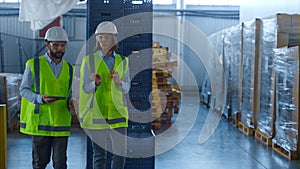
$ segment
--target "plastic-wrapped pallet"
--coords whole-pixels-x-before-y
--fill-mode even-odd
[[[242,79],[241,78],[240,91],[241,91],[240,95],[241,99],[240,101],[241,105],[240,110],[241,114],[241,118],[238,127],[248,135],[254,135],[254,129],[256,126],[256,113],[253,107],[256,107],[257,101],[255,98],[257,94],[258,88],[258,79],[259,79],[256,75],[258,74],[259,70],[258,62],[260,57],[259,52],[260,51],[259,36],[261,21],[259,18],[254,20],[243,23],[242,28],[242,35],[241,42],[242,40],[241,57],[241,67],[240,71]]]
[[[21,98],[19,92],[19,87],[21,82],[22,76],[21,74],[9,73],[0,73],[0,103],[2,104],[6,104],[7,108],[7,128],[9,129],[13,129],[13,127],[17,124],[18,120],[17,116],[20,110]]]
[[[240,51],[241,43],[240,39],[241,33],[241,25],[237,25],[218,32],[210,36],[209,39],[213,44],[220,59],[223,62],[226,81],[227,93],[226,105],[226,109],[224,109],[223,114],[226,118],[230,119],[239,112],[238,99],[239,77],[240,70],[239,72],[240,66]],[[204,81],[202,88],[202,92],[211,93],[205,91],[210,90],[210,89],[206,89],[206,84],[209,79]],[[201,96],[208,95],[201,92]],[[200,97],[203,98],[208,98],[206,97]],[[208,85],[209,88],[211,87]],[[235,121],[236,123],[236,118]]]
[[[255,133],[256,138],[260,139],[263,143],[267,145],[271,145],[271,140],[274,136],[275,132],[274,123],[275,116],[274,118],[275,98],[274,91],[275,83],[274,78],[275,80],[275,73],[273,67],[274,52],[273,50],[276,46],[276,29],[277,27],[276,22],[276,18],[268,18],[266,19],[262,19],[262,25],[260,35],[260,50],[261,48],[260,55],[260,70],[258,75],[259,77],[259,94],[257,98],[259,100],[259,104],[256,110],[257,112],[257,127]]]
[[[255,136],[261,140],[264,144],[268,145],[272,145],[272,139],[275,135],[275,110],[276,106],[275,93],[275,81],[274,58],[275,56],[273,48],[284,47],[299,45],[300,39],[300,24],[300,19],[299,15],[280,14],[276,14],[276,15],[265,18],[262,19],[261,32],[259,37],[260,44],[259,71],[257,75],[259,80],[258,89],[258,94],[255,99],[259,102],[254,109],[255,114],[257,114],[257,126],[255,132]]]
[[[275,138],[272,140],[273,144],[273,149],[279,152],[289,159],[297,158],[297,152],[299,152],[299,131],[300,127],[299,102],[299,48],[297,45],[296,47],[286,48],[274,49],[275,53],[275,63],[277,87],[276,88],[276,122],[275,120],[276,133]]]

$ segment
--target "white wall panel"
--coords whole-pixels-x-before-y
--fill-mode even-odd
[[[244,0],[242,4],[241,2],[240,16],[241,20],[239,21],[244,22],[257,18],[262,18],[267,17],[273,15],[277,13],[300,14],[300,1],[298,0],[274,0],[270,1],[256,0]]]
[[[206,70],[200,58],[206,58],[202,56],[197,56],[189,47],[181,43],[178,43],[177,39],[184,39],[184,41],[189,41],[194,40],[194,35],[189,30],[191,25],[196,26],[204,35],[208,36],[225,28],[230,27],[239,23],[238,17],[239,17],[238,13],[239,7],[217,6],[218,7],[196,6],[187,6],[187,10],[180,11],[189,15],[184,15],[182,19],[186,20],[189,24],[184,25],[180,24],[181,16],[177,16],[179,22],[175,23],[171,23],[171,21],[168,21],[167,17],[163,15],[157,15],[153,17],[153,30],[168,31],[173,33],[178,36],[173,38],[168,37],[168,38],[162,36],[156,35],[153,36],[153,40],[159,42],[164,47],[169,47],[169,51],[178,56],[183,60],[186,65],[190,68],[194,75],[195,79],[191,76],[186,76],[186,72],[184,72],[182,68],[179,68],[177,73],[180,77],[180,83],[189,88],[190,84],[196,79],[199,87],[201,87],[205,74]],[[231,18],[227,18],[215,17],[201,14],[201,10],[209,11],[213,11],[222,10],[225,14],[229,13],[230,16],[233,13],[238,14]],[[173,17],[179,13],[173,12]],[[180,34],[184,31],[188,33],[185,34]],[[172,27],[168,27],[165,25],[173,25]],[[219,16],[223,16],[220,13]],[[198,12],[193,12],[193,10]],[[158,8],[159,10],[162,8]],[[172,12],[168,12],[169,14]],[[201,48],[201,46],[198,47]]]

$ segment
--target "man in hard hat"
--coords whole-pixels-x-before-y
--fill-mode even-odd
[[[125,165],[126,142],[128,122],[128,112],[125,101],[123,98],[123,93],[129,91],[129,83],[130,81],[128,67],[128,58],[123,57],[115,52],[118,46],[117,36],[118,32],[116,26],[111,22],[106,21],[99,24],[95,32],[96,42],[94,53],[84,57],[82,61],[80,79],[79,119],[81,123],[82,128],[86,129],[92,141],[93,153],[93,159],[94,169],[106,169],[107,157],[107,152],[109,151],[113,153],[110,169],[123,169]]]
[[[20,120],[20,131],[25,134],[32,135],[32,163],[33,169],[45,169],[50,160],[51,154],[52,151],[52,160],[54,169],[67,169],[67,152],[68,136],[70,135],[71,117],[70,110],[71,104],[71,87],[74,69],[73,66],[63,59],[63,57],[68,40],[65,30],[60,27],[52,27],[47,30],[45,37],[45,43],[48,50],[45,55],[31,59],[26,62],[26,68],[23,75],[23,79],[20,88],[20,94],[22,98]]]

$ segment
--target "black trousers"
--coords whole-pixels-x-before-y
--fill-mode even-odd
[[[56,169],[67,169],[67,151],[68,137],[62,137],[42,136],[32,136],[32,163],[33,169],[45,169],[48,163],[50,162],[51,154],[52,152],[52,158],[53,168]]]

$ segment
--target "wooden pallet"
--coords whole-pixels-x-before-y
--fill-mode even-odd
[[[234,114],[232,114],[232,115],[228,117],[228,121],[234,125],[234,126],[238,127],[239,123],[241,119],[241,114],[242,113],[238,112]]]
[[[154,73],[151,75],[159,78],[164,78],[172,76],[171,75],[167,70],[163,70],[155,69],[151,72]]]
[[[257,139],[265,145],[267,146],[271,146],[272,144],[272,138],[271,138],[267,136],[258,129],[256,129],[255,132],[255,138]]]
[[[231,117],[231,115],[228,119],[228,121],[232,124],[237,127],[238,126],[238,122],[236,118],[235,117]]]
[[[179,110],[178,104],[177,106],[175,103],[174,108],[174,114],[178,114]]]
[[[165,110],[161,107],[152,107],[151,109],[152,115],[158,116],[162,115],[160,114]]]
[[[152,55],[152,61],[155,62],[165,62],[169,61],[169,59],[167,55]]]
[[[160,48],[160,43],[158,42],[152,42],[152,47],[155,48]]]
[[[247,126],[241,122],[239,120],[238,125],[238,127],[240,130],[241,131],[246,135],[249,136],[253,136],[254,134],[254,129]]]
[[[227,122],[229,122],[236,127],[238,127],[240,119],[239,118],[240,113],[239,115],[239,113],[235,113],[235,114],[230,115],[227,120],[229,121]]]
[[[164,100],[159,98],[152,98],[157,100],[153,100],[152,103],[152,108],[164,108],[166,104],[167,100],[165,98]]]
[[[161,124],[160,119],[158,120],[154,120],[156,121],[152,122],[152,129],[157,130],[161,128]]]
[[[153,48],[152,50],[154,58],[156,56],[163,55],[167,56],[168,52],[167,48]]]
[[[177,67],[178,65],[177,61],[170,61],[168,62],[152,62],[152,67],[158,69],[170,69],[174,67]]]
[[[207,108],[211,108],[210,107],[209,103],[208,103],[204,101],[200,100],[200,103]]]
[[[164,120],[165,118],[165,123],[168,124],[172,123],[171,122],[172,112],[172,110],[168,110],[161,115],[161,116]]]
[[[273,150],[281,155],[286,158],[290,160],[293,160],[298,158],[299,157],[298,152],[292,151],[287,150],[283,148],[279,145],[275,143],[272,143],[272,148]]]

